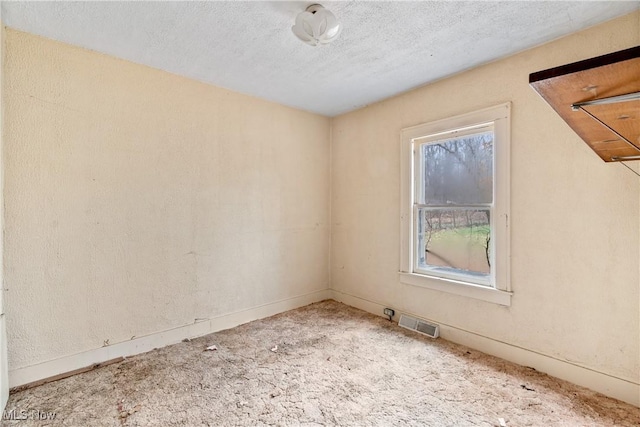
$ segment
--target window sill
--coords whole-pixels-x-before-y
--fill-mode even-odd
[[[448,279],[411,273],[400,272],[400,282],[406,284],[416,286],[467,297],[485,301],[505,306],[510,306],[512,293],[505,291]]]

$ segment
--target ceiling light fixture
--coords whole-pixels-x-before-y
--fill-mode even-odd
[[[306,8],[306,11],[300,13],[296,18],[295,24],[292,28],[293,33],[302,41],[312,46],[317,46],[323,44],[327,44],[335,40],[340,33],[342,28],[340,24],[332,13],[319,4],[313,4]]]

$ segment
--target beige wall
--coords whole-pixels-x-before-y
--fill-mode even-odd
[[[199,318],[209,318],[329,288],[329,119],[295,110],[96,53],[9,29],[6,34],[7,53],[5,106],[6,204],[6,272],[9,357],[11,370],[110,344],[188,324]]]
[[[538,95],[528,84],[529,73],[631,47],[640,44],[640,13],[636,13],[503,60],[454,76],[332,120],[332,285],[335,290],[418,315],[487,337],[637,383],[640,375],[639,250],[639,178],[619,164],[604,164]],[[507,307],[399,283],[400,129],[506,102],[512,101],[511,186],[511,271],[513,295],[511,307]]]

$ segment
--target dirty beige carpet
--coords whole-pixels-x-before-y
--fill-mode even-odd
[[[340,425],[351,426],[499,426],[501,417],[507,426],[640,426],[640,409],[542,374],[440,339],[432,340],[403,329],[383,319],[333,301],[325,301],[276,316],[130,358],[122,362],[11,395],[7,409],[26,412],[30,419],[34,410],[57,413],[54,421],[5,421],[5,425],[126,426]],[[212,344],[217,350],[205,351]]]

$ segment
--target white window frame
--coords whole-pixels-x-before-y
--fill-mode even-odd
[[[511,305],[510,270],[509,208],[510,204],[510,117],[511,103],[506,103],[492,107],[403,129],[401,133],[401,252],[400,281],[405,284],[422,287],[486,301],[507,306]],[[482,125],[493,124],[494,138],[494,193],[491,221],[493,247],[492,260],[492,274],[488,286],[464,281],[463,275],[456,278],[416,271],[414,252],[416,247],[414,232],[415,216],[415,178],[417,145],[427,137],[456,130]]]

